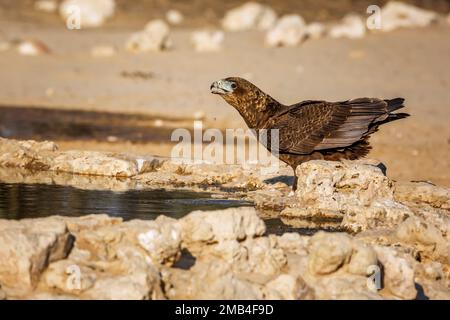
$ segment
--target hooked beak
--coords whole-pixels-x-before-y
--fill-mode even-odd
[[[216,94],[225,94],[232,93],[233,91],[232,82],[225,80],[219,80],[214,82],[213,82],[210,87],[210,89],[211,93]]]

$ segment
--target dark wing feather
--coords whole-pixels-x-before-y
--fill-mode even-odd
[[[341,102],[311,101],[307,101],[294,105],[288,107],[271,119],[270,128],[279,129],[279,152],[283,153],[304,154],[308,154],[314,151],[347,147],[355,143],[368,134],[372,125],[378,122],[382,122],[389,117],[389,112],[393,111],[402,107],[403,99],[386,100],[366,98],[362,98]]]

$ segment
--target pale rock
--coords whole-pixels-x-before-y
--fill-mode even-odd
[[[272,27],[275,22],[277,17],[275,12],[269,7],[255,2],[249,2],[228,11],[222,21],[222,25],[225,30],[230,31],[239,31],[248,30],[256,28],[260,30],[266,30],[271,27]]]
[[[381,30],[386,32],[394,30],[400,28],[404,28],[425,27],[429,25],[433,22],[437,20],[438,14],[432,11],[425,10],[399,1],[389,1],[381,10]]]
[[[245,207],[239,208],[231,208],[223,210],[211,211],[195,211],[180,220],[182,227],[183,240],[186,242],[200,242],[213,243],[228,240],[242,240],[263,235],[265,232],[265,225],[262,219],[258,217],[255,208]]]
[[[340,276],[330,277],[322,277],[316,280],[313,287],[315,293],[316,299],[335,300],[380,300],[384,298],[381,295],[368,289],[367,282],[367,278],[364,276],[358,276],[346,274]]]
[[[395,232],[398,239],[406,243],[415,244],[420,249],[435,259],[440,260],[445,263],[450,264],[450,242],[446,239],[444,237],[438,229],[434,226],[417,217],[411,217],[399,225]]]
[[[48,141],[38,142],[31,140],[23,141],[0,138],[0,166],[33,169],[46,169],[48,170],[51,157],[58,148],[55,143]]]
[[[448,188],[436,186],[430,183],[424,182],[408,182],[406,183],[397,183],[395,187],[395,191],[394,195],[396,200],[401,202],[405,202],[424,203],[428,204],[435,208],[440,208],[448,210],[450,209],[450,189]]]
[[[71,250],[73,242],[73,238],[69,233],[64,223],[53,219],[31,219],[19,221],[0,220],[0,284],[7,293],[10,291],[15,295],[34,288],[37,284],[40,278],[42,272],[50,262],[56,261],[65,258]]]
[[[281,300],[309,300],[314,298],[314,293],[311,288],[307,286],[303,279],[287,274],[281,274],[276,278],[266,284],[265,289],[265,293],[264,298],[270,300],[278,299]]]
[[[246,300],[263,299],[262,284],[253,283],[234,274],[231,270],[231,266],[220,260],[214,259],[201,263],[196,263],[190,270],[174,269],[175,268],[162,270],[162,280],[165,285],[164,291],[167,295],[169,299],[183,300],[196,299],[211,299],[228,300],[233,299]]]
[[[38,11],[40,11],[50,13],[56,12],[57,8],[58,10],[58,5],[57,1],[53,0],[38,0],[34,2],[34,9]]]
[[[350,162],[336,162],[319,160],[315,160],[304,163],[297,167],[298,187],[296,194],[299,201],[299,206],[312,207],[329,211],[344,211],[358,207],[369,207],[374,200],[383,199],[393,199],[393,194],[392,183],[382,172],[377,166],[370,164],[356,161]]]
[[[316,39],[323,37],[325,35],[326,31],[327,28],[326,28],[325,24],[318,22],[314,22],[309,24],[306,26],[306,35],[309,37],[307,38]]]
[[[117,154],[109,153],[104,153],[92,151],[67,151],[55,156],[51,161],[49,170],[61,172],[68,172],[77,174],[109,176],[130,177],[138,174],[139,173],[136,161]]]
[[[204,52],[219,51],[222,49],[224,38],[224,33],[221,31],[210,31],[204,30],[202,31],[197,31],[193,32],[191,36],[191,40],[194,46],[194,49],[199,52]]]
[[[91,50],[91,55],[94,57],[110,57],[115,55],[116,54],[116,50],[113,46],[105,45],[100,45],[93,47]]]
[[[279,248],[275,239],[271,237],[260,237],[253,239],[248,239],[242,242],[234,240],[222,241],[210,247],[204,248],[197,248],[191,245],[188,247],[191,252],[199,256],[199,260],[208,260],[212,257],[216,257],[225,261],[231,265],[234,272],[241,275],[245,274],[263,278],[268,277],[272,277],[279,273],[285,265],[287,261],[283,250]]]
[[[417,295],[417,291],[415,287],[415,277],[414,268],[410,260],[400,254],[393,249],[386,247],[375,246],[375,250],[378,258],[383,267],[383,282],[385,289],[395,296],[402,299],[415,299]]]
[[[67,21],[79,13],[80,25],[81,28],[89,28],[98,27],[104,24],[107,19],[113,16],[116,8],[115,0],[63,0],[59,8],[59,12],[64,21]]]
[[[324,275],[332,273],[336,271],[345,264],[349,262],[352,252],[352,246],[351,239],[348,235],[341,233],[328,234],[322,231],[317,233],[310,239],[308,248],[309,254],[309,271],[313,274],[320,275]]]
[[[380,199],[373,202],[370,207],[360,210],[360,208],[355,208],[356,210],[348,209],[342,221],[341,225],[347,229],[356,232],[378,228],[387,227],[392,227],[400,224],[409,217],[413,215],[413,213],[407,206],[389,199]]]
[[[179,11],[174,9],[172,9],[166,12],[166,19],[170,24],[174,25],[178,25],[182,23],[184,19],[184,18],[183,14]]]
[[[355,39],[364,37],[366,30],[366,26],[362,18],[355,14],[347,14],[342,20],[339,24],[332,26],[328,32],[328,35],[333,38],[342,38],[347,37],[345,38]]]
[[[50,49],[42,42],[37,40],[24,40],[26,41],[21,41],[17,46],[17,50],[21,55],[28,56],[37,56],[50,53]]]
[[[181,227],[178,222],[175,221],[162,215],[154,221],[154,226],[148,226],[146,231],[141,233],[137,236],[139,244],[145,249],[153,260],[159,263],[164,263],[168,261],[173,261],[181,249],[180,247],[181,243]]]
[[[301,43],[307,34],[307,30],[305,22],[301,16],[293,14],[289,15],[286,15],[280,18],[275,25],[267,33],[265,37],[265,42],[268,46],[272,47],[283,46],[295,46]]]
[[[126,49],[131,52],[140,53],[138,52],[161,51],[169,48],[171,44],[169,36],[170,30],[169,26],[163,20],[158,19],[148,22],[143,30],[132,34],[126,43]]]
[[[353,241],[353,250],[350,261],[347,267],[347,271],[352,274],[364,276],[367,276],[370,267],[378,265],[377,255],[375,251],[372,246],[357,241]]]

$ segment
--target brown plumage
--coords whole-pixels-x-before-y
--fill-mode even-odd
[[[354,160],[366,156],[371,149],[368,139],[371,134],[377,131],[379,125],[409,116],[405,113],[392,113],[404,107],[402,98],[397,98],[390,100],[385,100],[374,98],[362,98],[339,102],[314,101],[310,100],[288,106],[281,104],[245,79],[233,77],[214,82],[211,86],[211,92],[219,95],[239,112],[249,127],[256,130],[263,129],[279,129],[279,158],[293,168],[295,177],[293,187],[295,191],[297,184],[296,167],[303,162],[316,159],[335,160],[345,159]],[[268,142],[266,146],[270,151],[274,151]]]

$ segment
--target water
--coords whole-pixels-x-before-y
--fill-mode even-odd
[[[14,184],[0,183],[0,219],[12,219],[37,218],[58,215],[75,217],[90,214],[107,214],[114,217],[121,217],[125,220],[138,219],[151,220],[161,214],[175,218],[179,218],[194,210],[215,210],[243,206],[252,206],[249,202],[238,200],[228,200],[212,198],[210,193],[178,190],[174,191],[167,191],[162,189],[132,190],[121,192],[116,192],[104,190],[88,190],[78,189],[73,187],[47,184]]]

